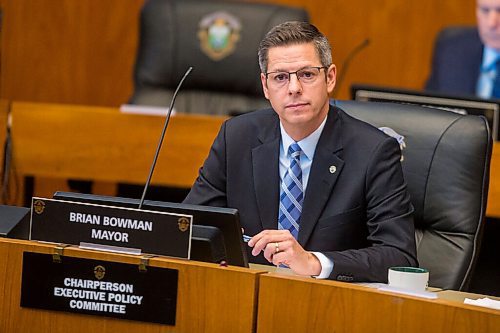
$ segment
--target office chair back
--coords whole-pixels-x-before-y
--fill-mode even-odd
[[[417,254],[420,266],[430,271],[429,286],[458,290],[466,289],[477,258],[484,224],[487,199],[492,141],[490,131],[486,120],[478,116],[466,116],[447,111],[418,106],[387,103],[348,101],[333,102],[352,116],[367,122],[399,138],[403,158],[402,167],[415,210],[415,221],[417,248]]]
[[[142,8],[140,20],[140,39],[134,74],[134,93],[129,103],[156,106],[168,106],[174,90],[186,70],[193,65],[194,70],[184,83],[183,88],[177,99],[176,111],[189,113],[228,114],[240,113],[255,109],[270,106],[263,95],[261,84],[257,53],[258,45],[267,32],[277,24],[287,21],[308,21],[308,13],[303,9],[280,5],[233,1],[173,0],[147,0]]]

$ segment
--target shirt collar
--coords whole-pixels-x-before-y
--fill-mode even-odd
[[[320,125],[315,131],[305,138],[297,142],[301,148],[305,156],[310,160],[312,160],[318,142],[326,122],[328,114]],[[280,123],[280,128],[283,148],[286,153],[288,152],[289,146],[295,142],[286,132],[281,122]]]

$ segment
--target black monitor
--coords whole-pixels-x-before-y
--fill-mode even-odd
[[[0,237],[3,237],[19,239],[29,239],[30,215],[30,209],[25,207],[18,207],[14,206],[0,205]]]
[[[488,123],[494,140],[498,140],[500,110],[499,105],[500,101],[494,100],[487,100],[468,96],[450,95],[405,89],[392,88],[361,84],[355,84],[351,86],[351,99],[359,101],[382,102],[393,102],[431,107],[466,115],[466,114],[484,116]]]
[[[246,245],[243,241],[243,237],[237,209],[196,205],[167,202],[146,200],[141,207],[146,210],[158,211],[182,214],[193,215],[193,221],[191,250],[191,259],[206,262],[218,262],[224,261],[228,263],[226,264],[244,267],[248,267],[248,260],[246,250]],[[88,203],[119,207],[137,208],[141,200],[128,198],[57,191],[52,198],[60,200]]]

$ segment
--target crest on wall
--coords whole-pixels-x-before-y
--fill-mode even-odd
[[[226,57],[234,52],[236,44],[240,38],[241,24],[238,18],[224,11],[218,11],[205,16],[200,20],[198,34],[201,50],[214,61],[218,61]]]

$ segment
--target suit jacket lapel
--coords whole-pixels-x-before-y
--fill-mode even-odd
[[[341,133],[341,120],[338,114],[338,109],[331,107],[328,118],[316,148],[307,186],[300,223],[300,228],[298,238],[299,243],[303,246],[305,246],[331,194],[333,188],[342,170],[344,163],[341,157],[342,146]]]
[[[276,121],[265,125],[264,129],[259,136],[259,139],[262,144],[252,149],[252,161],[254,184],[259,215],[263,229],[277,229],[277,225],[279,200],[279,154],[280,140],[279,121],[276,115]]]

